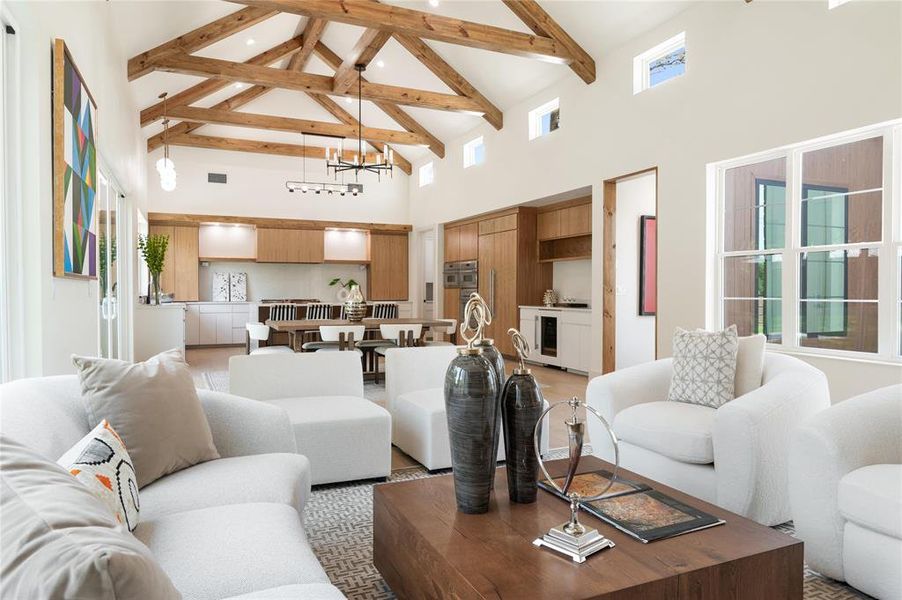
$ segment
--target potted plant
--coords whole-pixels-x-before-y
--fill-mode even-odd
[[[346,281],[344,281],[339,277],[335,277],[327,284],[331,287],[338,285],[339,289],[337,295],[339,301],[344,302],[347,298],[349,293],[353,286],[357,286],[358,284],[354,279],[350,278]]]
[[[161,305],[160,275],[163,269],[167,249],[169,241],[169,236],[161,234],[152,234],[148,235],[139,235],[138,248],[148,268],[150,274],[154,304]]]

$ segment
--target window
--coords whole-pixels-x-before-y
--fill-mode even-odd
[[[529,139],[532,140],[555,131],[559,128],[560,111],[559,106],[559,97],[529,112]]]
[[[485,148],[482,135],[464,144],[463,151],[463,167],[466,168],[476,165],[484,164],[485,158]]]
[[[902,222],[897,180],[889,170],[899,162],[902,127],[895,123],[852,134],[799,145],[762,155],[759,159],[731,161],[718,165],[718,287],[717,310],[721,327],[736,323],[741,335],[764,333],[770,343],[793,349],[831,354],[861,353],[898,359],[902,351]],[[887,224],[884,215],[893,215]],[[892,261],[884,267],[881,260]]]
[[[431,160],[430,162],[423,165],[419,168],[419,186],[422,187],[432,184],[434,181],[434,164]]]
[[[634,95],[669,80],[684,74],[686,69],[686,56],[685,31],[665,41],[634,58]]]
[[[831,10],[840,6],[850,1],[848,0],[828,0],[828,8]]]

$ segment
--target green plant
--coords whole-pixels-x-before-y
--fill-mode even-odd
[[[336,277],[330,281],[328,285],[331,286],[339,285],[342,287],[349,289],[354,285],[360,285],[353,279],[348,279],[345,283],[340,277]]]
[[[100,257],[99,266],[99,272],[101,295],[106,294],[107,288],[107,276],[109,267],[116,263],[117,256],[117,249],[116,238],[112,237],[109,241],[109,263],[107,260],[107,247],[108,241],[106,235],[102,234],[99,237],[99,253]]]
[[[139,235],[138,248],[151,274],[158,274],[162,272],[169,241],[169,236],[161,234],[152,234],[147,236]]]

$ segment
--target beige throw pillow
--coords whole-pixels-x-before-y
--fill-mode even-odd
[[[737,356],[735,380],[735,397],[739,397],[753,391],[761,386],[764,367],[766,337],[763,333],[750,336],[738,337],[739,346]]]
[[[10,438],[0,435],[0,508],[3,518],[0,552],[3,558],[0,598],[18,599],[61,598],[105,600],[136,598],[151,600],[177,599],[181,596],[146,546],[116,522],[113,516],[101,500],[58,465]]]
[[[142,363],[130,363],[118,360],[72,356],[78,371],[89,422],[96,423],[106,419],[123,440],[133,461],[139,488],[144,486],[167,474],[219,457],[213,442],[210,428],[195,389],[192,377],[179,351],[170,349]]]

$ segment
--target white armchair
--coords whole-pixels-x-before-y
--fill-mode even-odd
[[[902,385],[894,385],[846,400],[810,418],[794,431],[789,456],[790,498],[796,535],[805,542],[806,561],[812,569],[832,578],[842,580],[874,597],[884,599],[902,599]]]
[[[767,353],[760,387],[725,404],[718,409],[666,400],[672,372],[672,359],[664,359],[617,371],[591,380],[587,390],[587,402],[599,411],[611,424],[620,442],[621,463],[623,467],[767,525],[780,524],[790,519],[787,473],[787,458],[791,431],[803,418],[829,407],[829,393],[825,374],[800,360],[786,355]],[[588,419],[590,440],[605,440],[604,432],[597,420]],[[593,445],[593,452],[607,460],[613,460],[612,450],[604,443]]]

